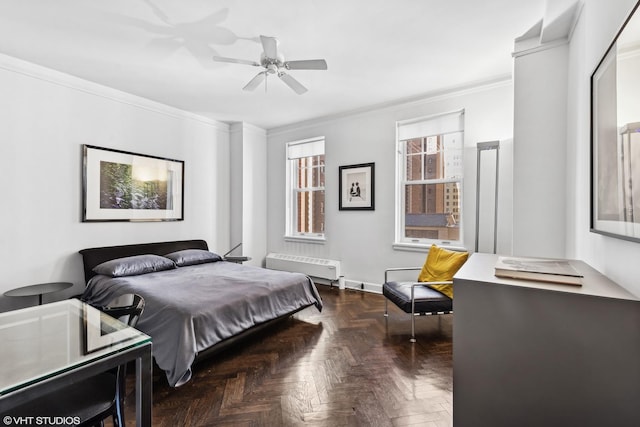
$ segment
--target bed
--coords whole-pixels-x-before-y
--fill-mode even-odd
[[[303,274],[271,270],[224,261],[220,256],[210,252],[204,240],[177,241],[81,249],[87,286],[82,298],[90,304],[103,305],[124,294],[137,293],[145,299],[145,310],[136,327],[152,337],[154,358],[158,367],[165,372],[169,384],[175,388],[191,380],[191,368],[196,359],[208,357],[275,322],[311,306],[322,311],[322,301],[312,280]]]

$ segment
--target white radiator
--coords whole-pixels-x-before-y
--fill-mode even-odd
[[[331,280],[337,280],[340,276],[340,261],[308,257],[304,256],[275,253],[269,253],[266,258],[266,267],[270,269],[303,273],[313,277]]]

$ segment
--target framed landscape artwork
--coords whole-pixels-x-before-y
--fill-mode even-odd
[[[184,167],[184,161],[170,159],[87,145],[83,145],[83,222],[112,221],[176,221],[183,220]]]
[[[339,210],[375,210],[375,163],[367,163],[339,167]]]
[[[638,101],[640,95],[640,14],[637,10],[640,2],[638,2],[602,58],[591,77],[591,231],[605,235],[640,242],[640,105]]]

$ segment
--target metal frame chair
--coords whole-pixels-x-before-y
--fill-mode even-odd
[[[401,267],[385,269],[385,273],[383,287],[383,294],[385,297],[385,309],[384,316],[388,318],[388,301],[390,300],[403,311],[411,315],[411,335],[410,342],[415,343],[415,317],[422,315],[437,315],[453,313],[452,300],[445,295],[426,286],[434,284],[452,284],[452,281],[425,282],[401,282],[389,281],[389,274],[393,272],[420,270],[423,267]]]
[[[103,425],[103,420],[109,416],[112,416],[114,426],[125,426],[124,413],[124,404],[126,393],[126,376],[127,364],[118,366],[116,374],[116,384],[115,397],[111,406],[107,409],[97,414],[91,419],[85,422],[86,425],[91,425],[98,421]],[[124,306],[113,306],[95,307],[103,312],[121,321],[131,327],[135,327],[144,310],[145,302],[142,296],[135,294],[130,294],[132,298],[132,302],[128,305]]]

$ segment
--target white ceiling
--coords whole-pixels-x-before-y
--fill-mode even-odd
[[[514,39],[524,33],[544,15],[546,0],[174,0],[1,0],[0,5],[0,52],[92,81],[221,121],[243,121],[268,129],[292,123],[402,100],[510,75]],[[276,36],[279,40],[279,51],[289,60],[325,58],[328,64],[328,71],[293,70],[289,72],[310,90],[299,96],[275,77],[269,78],[267,93],[262,85],[252,93],[241,89],[260,69],[256,67],[211,61],[214,55],[259,61],[262,50],[258,35]]]

